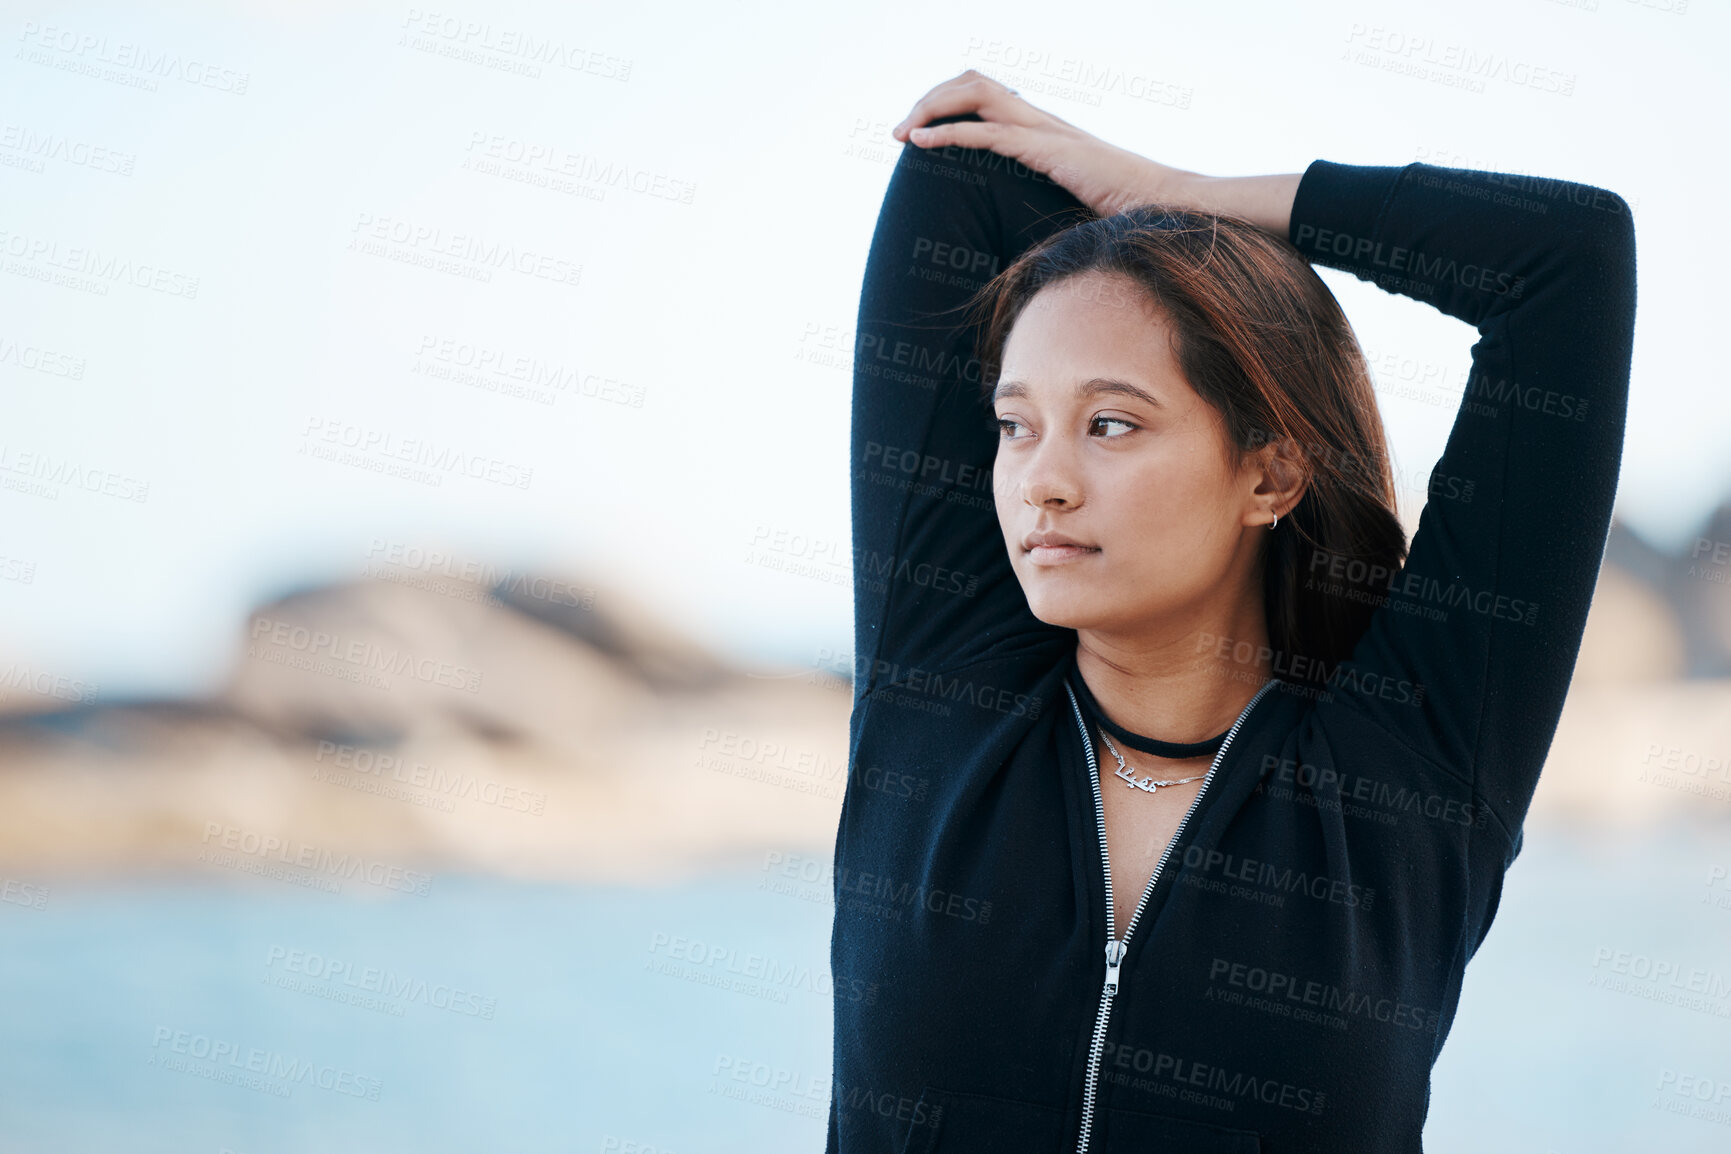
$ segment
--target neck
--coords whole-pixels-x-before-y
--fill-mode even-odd
[[[1202,629],[1194,625],[1160,635],[1128,636],[1091,630],[1078,630],[1077,667],[1102,711],[1116,724],[1136,734],[1171,742],[1194,742],[1209,739],[1229,728],[1270,675],[1270,652],[1260,604],[1251,611],[1240,612]],[[1234,649],[1251,657],[1241,662],[1230,656]]]

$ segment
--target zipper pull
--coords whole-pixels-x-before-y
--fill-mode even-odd
[[[1106,946],[1106,956],[1107,960],[1105,992],[1109,995],[1116,994],[1119,983],[1120,965],[1126,951],[1126,945],[1124,939],[1111,939]]]

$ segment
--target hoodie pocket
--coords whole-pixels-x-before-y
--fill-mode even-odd
[[[929,1086],[923,1089],[902,1154],[983,1154],[1000,1151],[1037,1151],[1041,1154],[1062,1151],[1074,1138],[1068,1132],[1067,1113],[1063,1108],[985,1095],[952,1091]]]
[[[1259,1136],[1253,1131],[1223,1127],[1171,1116],[1121,1108],[1110,1108],[1105,1111],[1103,1133],[1097,1116],[1096,1135],[1103,1140],[1097,1145],[1091,1141],[1091,1154],[1138,1154],[1153,1150],[1183,1151],[1187,1154],[1258,1154],[1262,1148]]]

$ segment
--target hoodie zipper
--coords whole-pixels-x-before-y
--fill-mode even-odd
[[[1086,1154],[1092,1123],[1101,1056],[1112,999],[1118,988],[1120,970],[1129,939],[1169,857],[1206,792],[1234,737],[1253,707],[1278,679],[1270,679],[1249,701],[1223,740],[1197,794],[1178,825],[1153,871],[1122,938],[1116,937],[1113,891],[1106,836],[1103,801],[1094,747],[1074,692],[1066,679],[1065,685],[1084,744],[1095,806],[1098,836],[1105,882],[1105,902],[1108,930],[1105,982],[1097,1015],[1090,1049],[1077,1154]]]

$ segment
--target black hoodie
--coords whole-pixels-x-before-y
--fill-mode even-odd
[[[870,247],[858,320],[851,433],[856,646],[849,777],[835,847],[832,973],[879,987],[871,1002],[836,996],[828,1154],[1029,1151],[1420,1151],[1432,1068],[1455,1013],[1464,967],[1486,935],[1565,698],[1608,532],[1623,437],[1635,301],[1634,237],[1628,205],[1591,185],[1417,164],[1394,168],[1312,162],[1297,191],[1288,238],[1311,263],[1344,270],[1473,325],[1480,335],[1405,567],[1380,581],[1326,565],[1311,577],[1378,606],[1351,659],[1320,689],[1274,673],[1239,717],[1145,895],[1108,994],[1109,918],[1097,758],[1074,695],[1076,632],[1034,618],[1009,562],[990,487],[997,438],[972,341],[950,309],[1034,242],[1077,218],[1078,202],[1050,180],[990,151],[907,145],[892,175]]]

